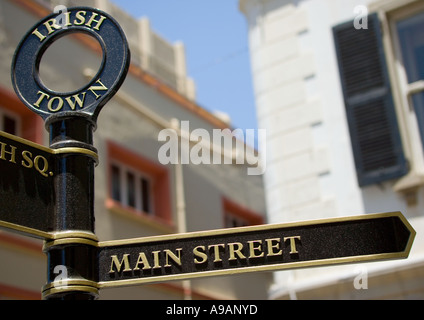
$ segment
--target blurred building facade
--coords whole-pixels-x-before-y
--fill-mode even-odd
[[[276,273],[269,295],[273,299],[301,298],[326,299],[424,299],[424,146],[423,134],[424,122],[424,1],[415,0],[348,0],[239,0],[240,9],[247,21],[259,127],[267,129],[268,162],[265,177],[265,189],[269,223],[276,223],[373,213],[401,211],[418,233],[408,260],[290,271]],[[367,290],[353,285],[362,278],[367,280]]]
[[[95,171],[95,198],[96,234],[100,241],[125,239],[176,233],[217,229],[227,227],[266,223],[262,176],[247,175],[248,164],[206,164],[162,165],[158,159],[158,152],[164,143],[158,140],[159,133],[166,128],[175,129],[181,141],[198,142],[192,131],[200,127],[212,133],[214,129],[231,129],[229,124],[196,104],[194,81],[187,76],[183,43],[171,44],[152,30],[148,19],[136,20],[107,0],[76,1],[34,0],[0,0],[0,129],[48,147],[48,134],[41,119],[25,108],[14,93],[10,78],[10,68],[14,52],[21,39],[35,23],[52,12],[56,5],[97,7],[109,13],[120,23],[128,38],[132,54],[132,61],[128,76],[120,91],[101,111],[94,137],[94,145],[98,151],[100,162]],[[102,290],[99,297],[103,299],[265,299],[272,278],[269,273],[207,278],[181,282],[173,282],[124,288]],[[41,299],[40,291],[46,280],[46,257],[42,252],[42,242],[0,230],[0,299]],[[40,63],[40,77],[50,89],[61,92],[83,87],[96,72],[102,60],[96,41],[84,35],[71,35],[60,39],[47,50]],[[209,152],[228,155],[223,148],[215,146]],[[191,126],[180,126],[183,121]]]

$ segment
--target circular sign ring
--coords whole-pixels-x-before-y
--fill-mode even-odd
[[[40,47],[36,55],[35,68],[32,76],[39,86],[41,88],[47,93],[51,95],[58,95],[62,94],[67,96],[74,95],[89,87],[93,86],[93,80],[101,78],[101,75],[104,69],[106,60],[106,47],[104,42],[102,38],[96,33],[89,32],[83,28],[75,28],[71,29],[66,29],[60,32],[56,33],[46,41],[50,41],[49,42]],[[68,92],[62,93],[57,92],[49,88],[45,85],[40,77],[40,64],[43,56],[48,49],[53,43],[62,38],[73,33],[84,33],[90,36],[98,41],[102,50],[102,61],[99,69],[96,74],[87,85],[76,90]]]
[[[45,18],[35,25],[24,37],[16,50],[12,64],[12,83],[18,96],[28,108],[41,116],[45,120],[51,116],[70,116],[75,115],[89,116],[95,122],[101,109],[113,96],[120,88],[128,72],[130,61],[130,53],[128,44],[125,34],[117,22],[108,14],[100,10],[86,7],[69,8],[65,13],[55,13]],[[96,75],[88,84],[77,90],[70,92],[55,92],[44,85],[39,75],[39,69],[41,58],[48,48],[57,40],[71,33],[85,33],[94,37],[100,44],[103,54],[101,66]]]

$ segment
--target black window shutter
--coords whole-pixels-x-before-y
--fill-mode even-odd
[[[347,117],[356,167],[359,186],[364,186],[381,182],[391,179],[399,178],[408,172],[408,166],[403,151],[386,63],[379,20],[377,14],[368,15],[368,29],[355,29],[353,21],[334,26],[333,31],[345,104]]]

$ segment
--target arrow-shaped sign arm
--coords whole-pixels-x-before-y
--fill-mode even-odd
[[[400,212],[389,213],[363,215],[350,217],[291,223],[218,230],[157,237],[103,242],[99,242],[99,287],[103,288],[175,280],[193,279],[208,276],[218,276],[260,271],[272,271],[340,264],[408,258],[416,232]]]
[[[19,137],[0,131],[0,226],[16,232],[47,240],[58,239],[58,234],[53,225],[54,216],[54,209],[56,205],[56,192],[54,184],[54,180],[57,174],[57,157],[76,155],[86,155],[98,163],[98,155],[93,151],[82,148],[67,148],[53,149],[45,147]]]

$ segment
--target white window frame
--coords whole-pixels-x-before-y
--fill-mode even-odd
[[[419,127],[412,104],[411,98],[412,94],[424,91],[424,80],[410,84],[408,82],[407,73],[404,66],[400,44],[400,40],[397,29],[396,23],[414,15],[419,11],[414,7],[406,7],[390,17],[389,21],[392,39],[393,48],[395,55],[395,62],[396,74],[398,78],[398,88],[400,92],[402,101],[401,104],[401,108],[407,119],[409,138],[409,143],[411,146],[412,156],[413,160],[411,164],[417,174],[424,175],[424,151],[419,132]],[[424,12],[424,4],[420,11]]]
[[[113,159],[110,162],[109,168],[111,176],[111,181],[110,186],[111,190],[109,190],[111,197],[114,201],[119,202],[122,206],[134,209],[136,211],[146,215],[153,216],[155,215],[155,211],[153,197],[153,179],[147,174],[131,167],[119,161]],[[120,201],[113,199],[113,191],[112,166],[115,166],[119,168],[120,190],[120,194],[121,198]],[[129,205],[128,200],[128,194],[127,173],[133,174],[135,179],[135,207]],[[149,212],[142,210],[143,206],[141,194],[142,189],[141,184],[142,179],[148,180],[149,184],[149,193],[148,193],[150,208]]]
[[[393,187],[395,191],[402,192],[408,192],[419,187],[424,185],[424,151],[420,136],[418,122],[409,98],[411,92],[415,93],[416,87],[408,85],[405,69],[403,65],[400,45],[397,30],[396,23],[401,20],[413,15],[420,11],[424,10],[424,3],[419,0],[382,0],[374,3],[369,6],[370,11],[378,12],[382,24],[383,34],[383,41],[387,62],[389,75],[392,86],[393,97],[398,118],[399,128],[406,158],[409,160],[410,170],[408,174],[397,182]]]

